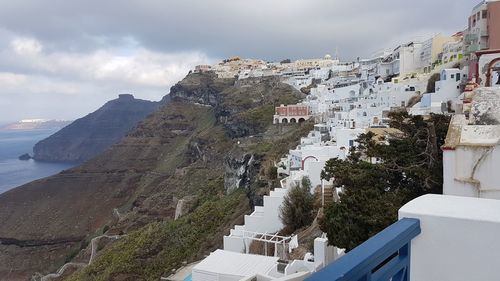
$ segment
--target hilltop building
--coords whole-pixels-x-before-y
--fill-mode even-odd
[[[311,111],[309,106],[300,104],[296,105],[286,105],[286,106],[282,104],[278,107],[275,108],[275,114],[273,118],[273,124],[284,123],[300,123],[305,121],[311,118]]]
[[[473,8],[471,14],[468,19],[468,26],[465,32],[465,37],[464,44],[465,54],[469,56],[470,64],[469,76],[479,78],[475,75],[481,71],[476,68],[478,63],[478,58],[475,54],[476,52],[484,50],[500,49],[500,1],[496,0],[492,1],[482,1]]]

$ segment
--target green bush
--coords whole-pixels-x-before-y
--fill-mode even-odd
[[[426,92],[429,93],[434,93],[435,91],[435,83],[440,80],[440,74],[438,73],[434,73],[429,79],[427,85]]]
[[[314,198],[310,191],[311,185],[309,178],[304,177],[301,183],[292,187],[284,198],[283,204],[280,208],[280,218],[285,226],[285,232],[291,233],[298,229],[311,224],[314,218]]]
[[[268,174],[268,178],[272,180],[277,179],[278,174],[277,173],[277,167],[273,166],[270,166],[268,169],[267,176]]]
[[[192,212],[176,220],[163,223],[151,223],[138,230],[131,233],[125,238],[116,242],[90,265],[74,273],[68,280],[111,280],[113,276],[122,274],[130,277],[134,280],[158,280],[162,276],[168,275],[171,271],[179,266],[180,262],[194,258],[199,258],[206,254],[202,249],[212,248],[220,243],[221,233],[230,221],[234,220],[234,216],[241,212],[241,205],[245,197],[242,191],[237,191],[220,199],[209,200]]]

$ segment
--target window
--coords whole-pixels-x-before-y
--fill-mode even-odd
[[[460,81],[460,73],[457,73],[456,77],[456,81]]]
[[[482,18],[485,19],[487,18],[487,10],[483,10],[482,13]]]
[[[452,73],[450,76],[451,79],[454,79],[455,77],[454,73],[453,75]]]
[[[349,147],[352,147],[354,144],[354,140],[349,140]]]

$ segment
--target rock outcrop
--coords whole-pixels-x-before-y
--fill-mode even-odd
[[[31,159],[32,158],[31,155],[30,155],[27,153],[21,155],[17,158],[20,160],[26,161]]]
[[[38,161],[65,162],[82,162],[95,156],[107,149],[122,138],[143,119],[159,108],[160,103],[137,99],[129,94],[120,94],[119,98],[108,102],[98,110],[88,115],[73,122],[47,138],[37,143],[33,149],[34,154],[33,158]]]

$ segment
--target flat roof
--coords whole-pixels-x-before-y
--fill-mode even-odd
[[[495,222],[500,222],[500,200],[448,195],[427,194],[419,197],[407,203],[399,210],[400,218],[405,216],[405,214],[420,215],[427,216],[448,217],[469,220]]]
[[[277,257],[271,257],[259,255],[245,254],[218,249],[194,267],[193,271],[209,272],[223,275],[250,276],[257,274],[266,274],[274,267],[275,267],[279,258]]]
[[[459,146],[491,146],[498,145],[500,141],[500,109],[500,88],[492,87],[481,87],[474,90],[472,94],[472,102],[468,120],[463,114],[456,114],[452,116],[446,138],[445,143],[442,147],[443,150],[452,150]]]

